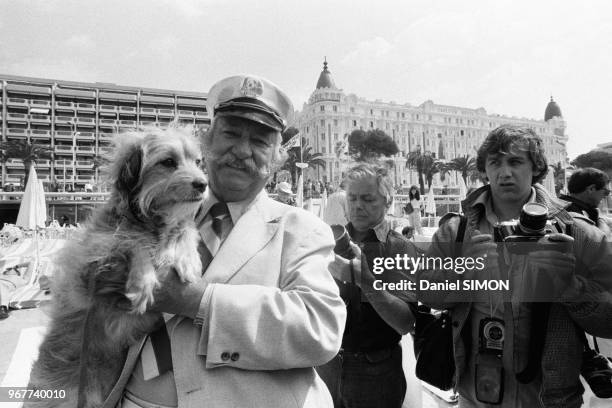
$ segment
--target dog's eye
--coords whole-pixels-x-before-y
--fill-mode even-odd
[[[196,165],[199,166],[200,166],[202,161],[200,160],[202,159],[196,159],[195,162]]]
[[[166,167],[177,167],[177,164],[175,160],[171,158],[169,158],[160,162],[160,164]]]

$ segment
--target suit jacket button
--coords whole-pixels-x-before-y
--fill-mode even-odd
[[[221,359],[224,361],[228,361],[230,358],[230,353],[228,352],[223,352],[221,355]]]
[[[238,361],[240,357],[239,353],[235,352],[233,354],[232,352],[230,359],[231,357],[231,360],[235,362],[236,361]]]

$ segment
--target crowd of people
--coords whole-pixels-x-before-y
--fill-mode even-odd
[[[208,93],[212,124],[209,131],[200,135],[209,179],[198,227],[202,237],[214,237],[218,248],[204,265],[202,281],[182,283],[175,274],[168,274],[157,288],[155,310],[173,315],[164,326],[161,346],[152,353],[140,352],[144,339],[126,350],[125,368],[103,406],[142,407],[210,406],[215,407],[401,407],[419,383],[413,371],[404,370],[402,359],[401,337],[415,332],[417,303],[449,312],[452,322],[452,350],[455,367],[454,386],[459,395],[459,407],[580,407],[584,390],[579,379],[585,351],[584,334],[612,339],[612,248],[608,245],[609,229],[595,208],[603,196],[609,194],[607,177],[594,170],[579,171],[570,181],[570,197],[556,198],[539,184],[548,169],[542,141],[532,129],[505,125],[491,131],[478,150],[477,166],[489,183],[467,195],[460,214],[445,216],[426,253],[427,257],[484,259],[487,278],[510,280],[515,293],[502,295],[483,290],[462,301],[449,290],[377,289],[376,281],[395,286],[407,282],[459,282],[475,278],[476,269],[463,273],[434,266],[413,271],[387,267],[381,272],[376,261],[423,255],[412,241],[421,228],[422,199],[416,185],[410,189],[409,205],[403,207],[411,227],[395,232],[386,216],[395,190],[386,166],[366,162],[352,167],[338,190],[329,195],[324,220],[292,205],[296,195],[287,181],[270,185],[270,177],[282,162],[281,135],[293,106],[284,92],[268,80],[253,76],[235,76],[218,81]],[[558,229],[546,234],[548,241],[567,244],[568,252],[559,252],[544,245],[533,245],[528,255],[504,253],[495,232],[497,224],[518,219],[526,204],[539,205]],[[553,290],[555,302],[522,302],[520,291],[526,282],[542,281]],[[222,207],[228,229],[219,235],[208,209]],[[307,180],[304,197],[322,191],[323,184]],[[169,355],[170,366],[151,375],[146,367],[160,367]],[[278,194],[278,202],[267,197],[266,185]],[[340,252],[341,237],[351,239]]]

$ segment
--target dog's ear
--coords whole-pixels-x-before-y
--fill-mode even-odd
[[[134,190],[139,181],[142,163],[143,152],[141,146],[136,143],[130,150],[119,172],[116,182],[116,186],[119,191],[123,192],[127,195]]]

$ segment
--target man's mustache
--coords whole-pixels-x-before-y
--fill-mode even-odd
[[[268,166],[262,166],[261,168],[257,166],[253,158],[239,159],[234,156],[230,153],[227,153],[220,157],[216,160],[218,165],[230,165],[244,170],[253,176],[262,177],[266,177],[268,174]]]

